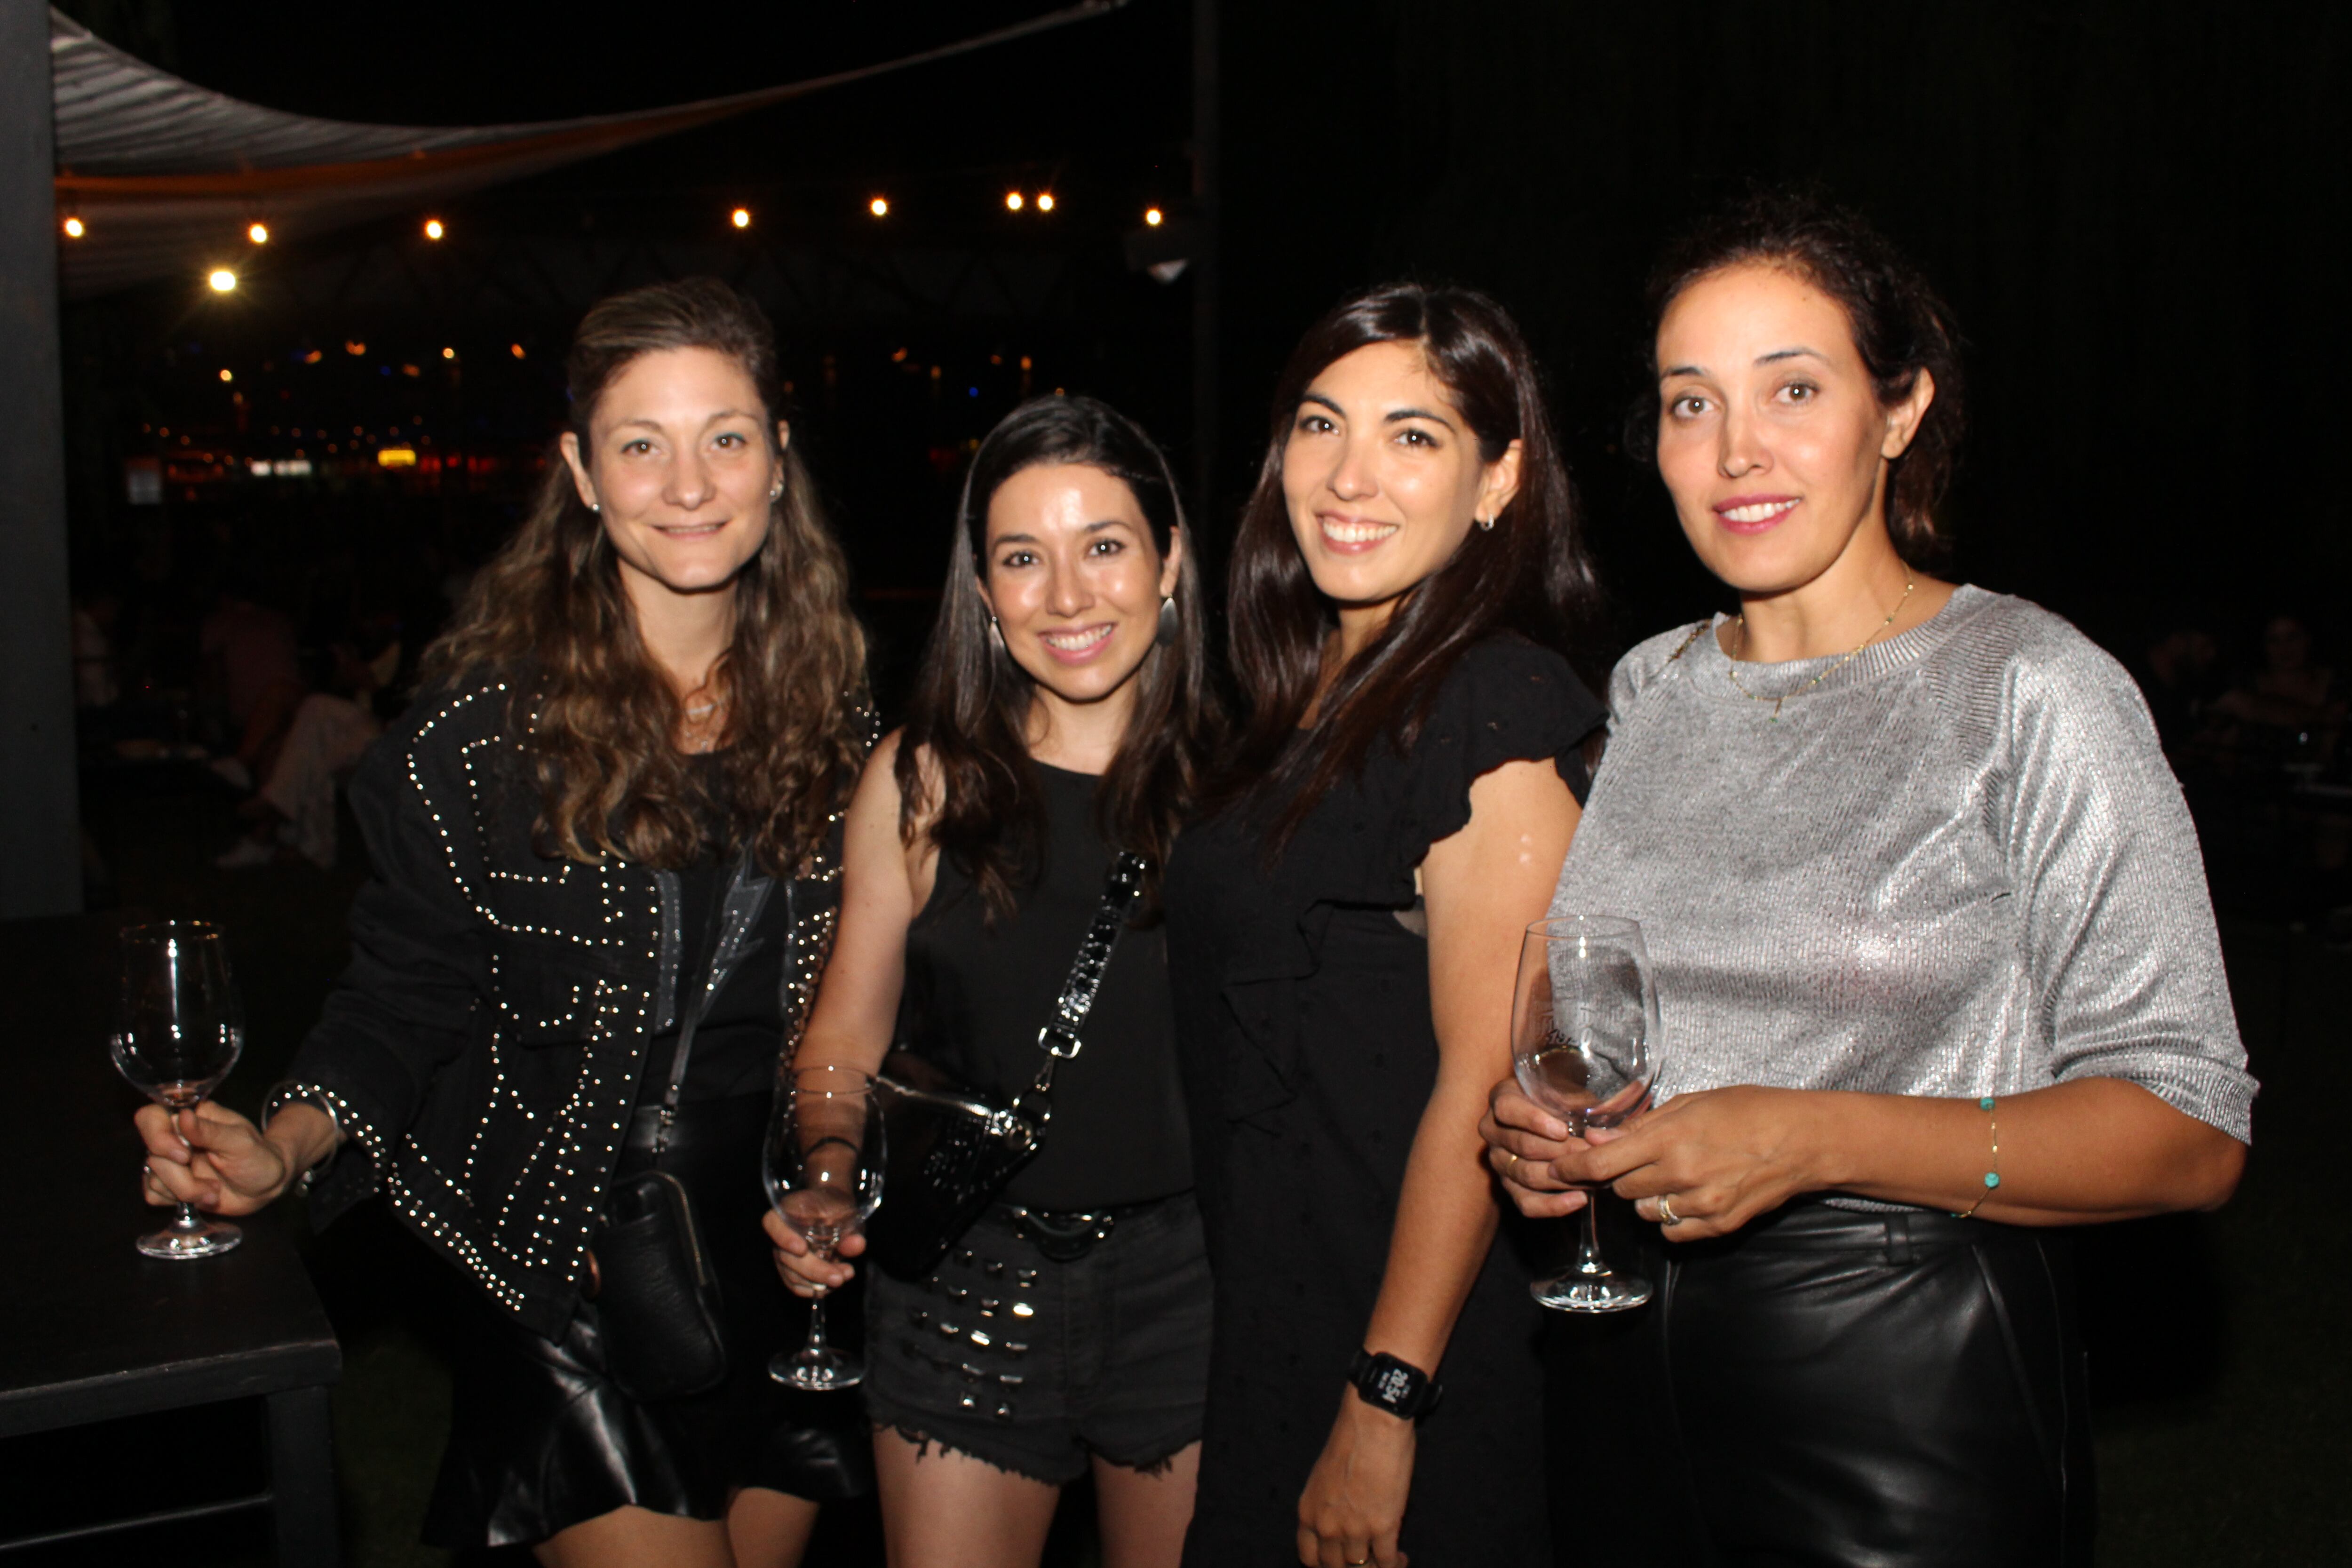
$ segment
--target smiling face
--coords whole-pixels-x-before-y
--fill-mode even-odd
[[[1313,379],[1301,399],[1282,453],[1282,480],[1294,535],[1318,589],[1339,605],[1344,630],[1352,620],[1367,629],[1384,623],[1401,598],[1451,560],[1478,520],[1496,517],[1516,489],[1520,449],[1517,441],[1494,463],[1482,458],[1478,440],[1417,342],[1371,343],[1337,359]]]
[[[1048,463],[1023,469],[999,484],[988,504],[981,592],[997,622],[1008,653],[1048,699],[1080,706],[1132,694],[1131,681],[1155,646],[1161,600],[1175,591],[1181,557],[1181,534],[1171,534],[1169,553],[1160,555],[1142,508],[1126,482],[1097,467]]]
[[[1656,458],[1685,531],[1704,564],[1726,583],[1751,597],[1786,593],[1812,584],[1856,549],[1893,552],[1885,523],[1888,464],[1904,451],[1934,395],[1933,382],[1923,370],[1909,396],[1892,407],[1882,405],[1841,306],[1796,275],[1778,267],[1748,263],[1702,277],[1674,299],[1655,340],[1661,398]]]
[[[788,432],[780,422],[770,440],[767,410],[754,383],[738,360],[713,349],[689,348],[650,352],[636,357],[608,383],[593,407],[586,447],[570,432],[561,444],[583,503],[595,507],[620,562],[624,586],[642,614],[648,595],[702,595],[728,586],[765,540],[782,476],[780,448]]]

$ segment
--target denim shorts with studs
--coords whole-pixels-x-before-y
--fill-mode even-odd
[[[1207,1375],[1212,1307],[1211,1281],[1197,1205],[1187,1193],[1121,1216],[1108,1236],[1075,1261],[1055,1263],[1014,1233],[1000,1207],[983,1216],[924,1280],[909,1283],[876,1269],[867,1272],[866,1411],[874,1426],[1054,1486],[1066,1485],[1086,1474],[1094,1457],[1124,1468],[1152,1470],[1200,1438]]]

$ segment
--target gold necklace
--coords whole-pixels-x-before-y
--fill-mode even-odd
[[[1799,690],[1769,700],[1773,704],[1769,722],[1778,723],[1781,707],[1789,696],[1805,696],[1855,658],[1891,626],[1901,612],[1916,586],[1916,581],[1906,577],[1906,588],[1896,605],[1885,619],[1855,649],[1819,674]],[[1727,672],[1734,687],[1742,696],[1758,702],[1768,700],[1748,690],[1738,677],[1736,668],[1745,649],[1745,610],[1737,616],[1739,630],[1738,648],[1727,658]]]

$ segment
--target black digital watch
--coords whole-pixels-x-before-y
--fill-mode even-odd
[[[1377,1353],[1360,1348],[1350,1363],[1349,1378],[1359,1397],[1377,1408],[1408,1421],[1418,1419],[1438,1405],[1443,1386],[1423,1371],[1387,1352]]]

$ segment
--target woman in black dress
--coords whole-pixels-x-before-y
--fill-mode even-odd
[[[1116,850],[1142,858],[1147,903],[1221,727],[1206,680],[1199,585],[1166,462],[1139,428],[1093,399],[1055,396],[1016,408],[981,445],[966,481],[943,603],[906,728],[877,746],[847,817],[843,924],[796,1065],[878,1069],[894,1042],[1005,1107],[1045,1065],[1038,1041],[1098,907]],[[1092,1472],[1107,1568],[1171,1568],[1191,1511],[1208,1353],[1210,1296],[1158,921],[1147,918],[1119,936],[1073,1055],[1057,1065],[1043,1148],[936,1267],[916,1279],[869,1272],[867,1401],[891,1562],[898,1568],[1034,1568],[1063,1488]],[[835,1289],[853,1270],[815,1259],[780,1219],[768,1227],[796,1289]]]
[[[425,1526],[428,1541],[451,1549],[530,1543],[546,1564],[782,1568],[798,1561],[821,1500],[861,1489],[856,1406],[805,1404],[765,1377],[768,1354],[790,1342],[794,1314],[760,1242],[760,1150],[782,1039],[797,1021],[836,893],[832,824],[871,730],[861,703],[864,643],[846,605],[846,571],[780,418],[771,332],[758,308],[716,279],[646,288],[600,302],[581,325],[568,363],[571,419],[534,512],[478,580],[457,624],[426,657],[427,691],[361,764],[351,795],[376,872],[351,910],[353,959],[257,1129],[212,1102],[176,1121],[142,1110],[150,1200],[251,1213],[310,1171],[319,1222],[374,1191],[463,1279],[452,1434]],[[636,1278],[599,1268],[604,1200],[614,1181],[656,1163],[688,1187],[721,1288],[727,1372],[714,1388],[661,1388],[622,1372],[632,1342],[605,1306]],[[660,1114],[680,1070],[675,1118]]]
[[[1523,926],[1542,916],[1587,784],[1581,748],[1603,713],[1559,653],[1583,635],[1596,595],[1529,353],[1505,311],[1470,291],[1391,284],[1346,301],[1307,332],[1279,383],[1270,450],[1235,542],[1230,605],[1235,675],[1251,705],[1229,805],[1182,837],[1168,878],[1170,961],[1217,1298],[1205,1447],[1187,1561],[1207,1568],[1261,1563],[1532,1565],[1549,1563],[1539,1453],[1538,1316],[1513,1247],[1496,1244],[1499,1212],[1475,1131],[1488,1085],[1508,1066],[1507,1011]]]

